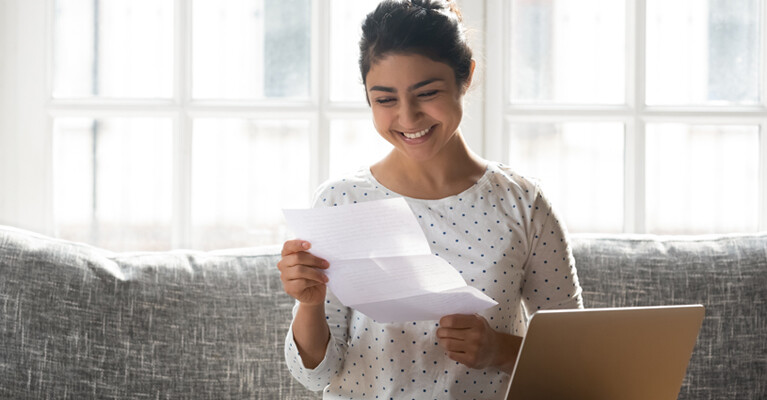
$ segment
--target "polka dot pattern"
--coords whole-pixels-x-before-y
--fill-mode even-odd
[[[473,186],[460,194],[437,200],[424,200],[405,197],[429,241],[432,252],[448,261],[467,282],[500,303],[482,313],[492,327],[498,331],[524,336],[529,315],[540,309],[573,308],[582,307],[581,290],[564,229],[537,184],[516,174],[503,164],[490,163],[483,177]],[[332,335],[324,360],[314,369],[304,368],[290,329],[286,337],[285,356],[291,374],[310,390],[323,390],[324,399],[502,399],[510,376],[495,368],[481,370],[471,369],[446,357],[436,338],[437,320],[382,325],[356,310],[343,306],[330,292],[326,301],[326,316]],[[377,182],[367,168],[352,176],[323,184],[315,194],[315,207],[332,206],[401,196]]]

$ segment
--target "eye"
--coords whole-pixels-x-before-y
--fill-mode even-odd
[[[438,90],[433,90],[431,91],[425,92],[418,94],[418,97],[424,98],[431,97],[437,94],[438,92]]]
[[[375,100],[376,103],[381,104],[387,104],[396,101],[396,99],[394,98],[379,98]]]

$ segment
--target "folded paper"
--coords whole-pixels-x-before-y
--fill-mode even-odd
[[[435,320],[450,314],[470,314],[482,311],[498,303],[474,287],[468,286],[459,273],[445,260],[432,254],[426,238],[404,198],[394,198],[332,207],[294,210],[283,210],[288,225],[298,238],[311,242],[311,253],[327,260],[331,266],[323,272],[329,277],[328,287],[345,306],[355,308],[380,323]]]

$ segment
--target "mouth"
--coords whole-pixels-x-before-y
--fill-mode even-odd
[[[401,135],[408,139],[413,140],[421,138],[429,134],[433,127],[434,126],[432,126],[419,131],[409,132],[399,132]]]

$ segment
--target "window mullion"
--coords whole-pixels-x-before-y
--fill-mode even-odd
[[[503,0],[487,0],[485,11],[485,56],[486,60],[485,81],[491,83],[485,85],[484,126],[484,158],[509,163],[508,148],[502,144],[508,142],[507,133],[504,125],[505,115],[505,107],[507,103],[508,80],[504,71],[508,71],[509,49],[505,41],[507,30],[511,28],[507,24],[509,8],[507,2]]]
[[[760,145],[759,166],[760,164],[759,177],[759,192],[760,196],[759,201],[759,209],[760,215],[758,229],[762,231],[767,231],[767,118],[763,117],[760,126],[759,139]],[[767,108],[767,4],[763,1],[761,4],[761,72],[760,82],[761,86],[760,97],[761,106]]]
[[[5,201],[0,201],[0,219],[6,224],[47,234],[53,234],[55,230],[53,210],[53,152],[52,121],[46,110],[48,100],[46,76],[49,68],[46,64],[51,46],[53,34],[50,26],[53,3],[45,0],[32,0],[28,1],[8,2],[1,7],[8,15],[0,15],[0,23],[4,24],[0,30],[0,40],[6,40],[3,33],[10,36],[3,46],[9,58],[0,60],[4,65],[5,76],[0,76],[0,85],[7,84],[2,90],[9,92],[7,116],[0,113],[0,118],[9,119],[0,124],[0,128],[9,129],[0,135],[14,135],[7,142],[13,145],[7,149],[0,149],[1,167],[8,167],[7,178],[8,190],[0,186]]]
[[[178,107],[174,117],[173,174],[173,180],[174,184],[172,196],[173,207],[172,224],[172,248],[191,248],[191,182],[192,122],[189,112],[191,81],[191,19],[192,15],[191,2],[183,0],[176,0],[175,5],[174,76],[174,102]]]
[[[312,53],[311,61],[312,65],[312,97],[316,104],[316,116],[312,125],[312,133],[310,146],[313,157],[310,163],[311,167],[311,173],[309,181],[311,191],[328,178],[329,174],[330,126],[328,115],[330,65],[329,49],[330,35],[331,2],[327,1],[313,2],[312,14],[313,18]]]
[[[627,9],[627,46],[628,50],[627,70],[627,102],[633,113],[631,120],[626,125],[624,165],[624,232],[631,233],[646,233],[646,188],[645,109],[646,67],[646,0],[628,0]]]

